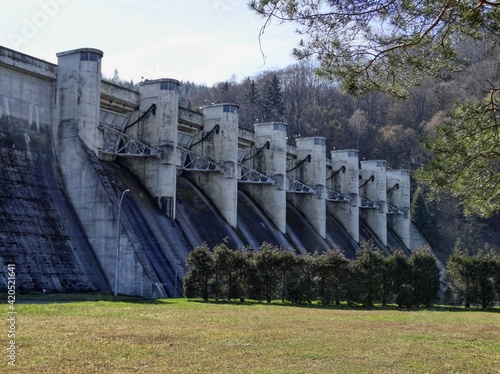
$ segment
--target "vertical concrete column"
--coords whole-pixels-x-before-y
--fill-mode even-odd
[[[362,161],[361,164],[360,195],[360,199],[366,198],[372,202],[377,204],[378,208],[364,208],[360,210],[360,218],[363,219],[371,230],[384,245],[387,245],[387,208],[386,203],[387,199],[386,168],[387,162],[382,160],[373,160],[369,161]]]
[[[102,132],[98,129],[100,112],[101,63],[103,52],[99,50],[90,48],[80,49],[57,53],[58,60],[56,88],[57,92],[56,103],[57,110],[56,133],[59,138],[68,138],[76,135],[80,137],[88,147],[96,153],[103,147],[103,139]]]
[[[326,238],[326,195],[325,191],[326,175],[326,139],[323,137],[309,137],[296,140],[297,149],[296,150],[298,160],[303,160],[310,155],[310,162],[304,162],[300,167],[295,170],[295,174],[298,180],[316,189],[316,194],[292,194],[293,200],[298,209],[302,212],[314,228],[322,238]]]
[[[410,213],[410,206],[411,202],[410,191],[410,170],[392,170],[387,172],[387,202],[399,210],[394,214],[388,214],[388,226],[392,229],[407,248],[411,248],[411,236],[410,232],[411,228]]]
[[[264,211],[274,224],[282,233],[286,233],[286,192],[287,188],[286,167],[286,158],[287,150],[286,137],[287,131],[286,124],[279,122],[271,122],[267,123],[260,123],[254,124],[254,143],[256,149],[261,149],[269,141],[269,149],[265,149],[252,159],[253,164],[252,167],[257,170],[276,180],[275,186],[252,184],[245,187],[252,197]]]
[[[359,151],[357,150],[347,149],[349,150],[337,150],[331,151],[332,176],[328,181],[328,187],[336,191],[349,196],[350,202],[327,202],[327,209],[342,225],[351,237],[357,242],[359,242]]]
[[[156,80],[148,80],[141,83],[139,88],[140,96],[139,110],[142,114],[150,109],[150,114],[133,126],[127,129],[126,133],[160,151],[160,159],[154,158],[132,158],[126,161],[130,167],[150,192],[157,200],[159,206],[167,217],[175,219],[176,178],[177,172],[176,166],[177,154],[178,100],[178,91],[179,81],[165,78]],[[154,105],[154,109],[150,108]]]
[[[237,223],[238,164],[238,105],[225,103],[208,106],[203,108],[204,120],[203,129],[205,134],[213,130],[216,125],[219,129],[198,145],[202,150],[202,154],[206,157],[223,166],[223,173],[207,172],[198,172],[195,178],[198,184],[212,200],[223,216],[231,226],[236,227]]]

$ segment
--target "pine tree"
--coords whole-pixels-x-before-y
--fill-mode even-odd
[[[274,73],[271,79],[266,82],[264,95],[263,100],[263,108],[264,120],[269,121],[279,121],[282,119],[284,112],[283,94],[282,90],[281,83],[276,73]]]
[[[436,299],[440,288],[440,271],[436,260],[429,247],[423,247],[423,248],[413,251],[409,259],[409,263],[411,268],[412,278],[410,284],[413,289],[413,305],[424,305],[429,308]]]
[[[187,259],[187,264],[189,268],[184,281],[184,293],[186,297],[200,297],[207,301],[210,295],[210,290],[209,288],[213,275],[214,264],[212,254],[206,244],[204,244],[197,247],[191,251]]]

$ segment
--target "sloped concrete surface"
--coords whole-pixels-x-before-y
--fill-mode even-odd
[[[51,137],[47,125],[31,126],[25,121],[3,116],[0,120],[0,258],[2,268],[13,262],[16,266],[16,286],[19,291],[41,291],[45,288],[49,292],[100,291],[108,291],[109,287],[76,216],[63,191],[59,174],[53,154]],[[5,289],[6,285],[5,272],[0,270],[0,288]]]

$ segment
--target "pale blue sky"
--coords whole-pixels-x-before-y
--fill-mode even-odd
[[[259,48],[258,35],[264,20],[255,15],[247,6],[247,0],[2,0],[0,18],[0,45],[55,63],[57,52],[86,47],[99,48],[105,53],[102,63],[103,74],[110,76],[118,68],[121,78],[138,82],[141,78],[152,79],[165,77],[207,84],[229,79],[234,73],[238,80],[255,75],[264,70],[284,67],[294,63],[291,53],[292,48],[298,44],[299,37],[294,31],[294,26],[273,24],[267,29],[262,39],[262,47],[266,57],[265,65]]]

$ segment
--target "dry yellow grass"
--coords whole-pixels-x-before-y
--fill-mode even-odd
[[[500,314],[496,311],[461,311],[443,308],[437,311],[380,309],[369,310],[341,308],[335,309],[257,304],[220,304],[181,300],[167,300],[154,303],[135,302],[81,302],[46,304],[17,304],[17,342],[16,373],[127,373],[131,372],[158,373],[500,373]],[[7,370],[7,358],[3,358],[2,369]]]

